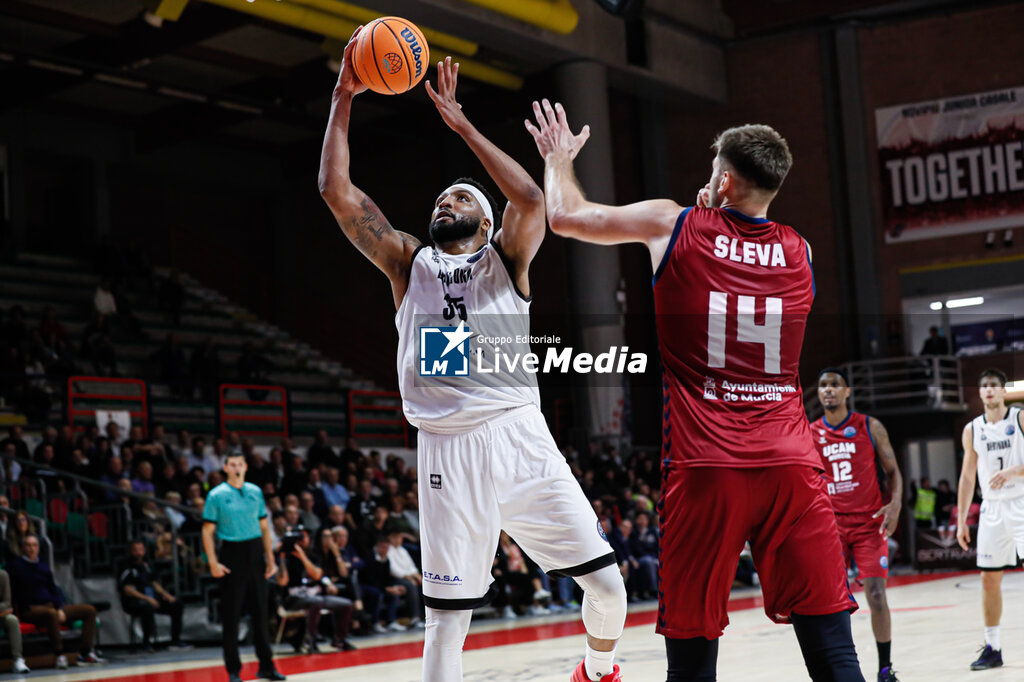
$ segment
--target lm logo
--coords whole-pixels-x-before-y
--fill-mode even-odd
[[[469,346],[468,339],[473,335],[463,319],[457,327],[420,327],[419,376],[452,377],[469,375]]]

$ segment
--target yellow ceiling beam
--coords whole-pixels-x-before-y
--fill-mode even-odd
[[[143,5],[151,14],[157,17],[171,21],[177,21],[190,0],[144,0]]]
[[[380,12],[337,0],[284,0],[289,4],[299,5],[312,8],[323,12],[340,16],[364,25],[377,18],[383,16]],[[429,46],[438,48],[438,52],[445,51],[470,56],[475,55],[479,49],[478,44],[455,36],[432,29],[419,26]]]
[[[563,35],[571,33],[576,27],[580,18],[572,4],[571,0],[462,0],[465,2],[482,7],[529,24]]]

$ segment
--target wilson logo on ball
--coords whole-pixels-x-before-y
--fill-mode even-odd
[[[403,64],[402,56],[393,52],[389,53],[385,54],[381,61],[382,67],[388,74],[395,74],[401,71]]]
[[[418,39],[414,32],[408,28],[404,28],[401,32],[401,36],[408,44],[414,58],[415,64],[415,74],[417,78],[422,74],[422,48],[419,43]]]

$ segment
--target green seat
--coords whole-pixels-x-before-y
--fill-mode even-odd
[[[67,518],[67,526],[68,532],[71,537],[84,539],[87,535],[87,521],[85,515],[75,512],[69,512]]]
[[[41,500],[31,498],[26,500],[25,507],[26,512],[30,515],[39,517],[43,516],[43,504]]]

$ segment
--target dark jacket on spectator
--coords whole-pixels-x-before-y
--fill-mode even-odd
[[[30,606],[48,603],[53,603],[55,608],[61,608],[65,603],[60,590],[55,583],[53,573],[49,565],[41,559],[33,562],[22,556],[11,561],[7,567],[10,576],[15,589],[14,596],[19,610],[25,610]]]
[[[634,557],[649,556],[658,556],[658,531],[654,528],[649,526],[642,532],[635,526],[629,538],[629,545],[631,552]]]

